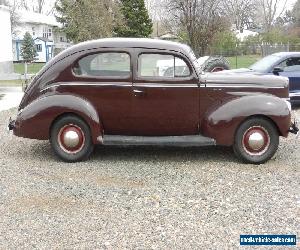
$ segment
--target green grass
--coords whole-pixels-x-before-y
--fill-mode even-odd
[[[243,56],[231,57],[227,57],[228,61],[229,59],[230,67],[231,69],[242,68],[246,68],[248,67],[260,59],[262,57],[259,55],[241,55]],[[237,66],[236,64],[237,62]]]
[[[46,64],[44,63],[30,63],[32,64],[28,64],[28,74],[35,74]],[[15,73],[24,74],[24,63],[14,63],[14,71]]]
[[[11,87],[20,86],[18,87],[22,86],[22,83],[25,84],[25,81],[23,80],[0,80],[0,87]]]

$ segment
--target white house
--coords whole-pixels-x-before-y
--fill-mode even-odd
[[[29,32],[32,36],[34,40],[36,47],[38,56],[36,62],[46,62],[50,60],[53,56],[70,45],[67,41],[65,34],[59,31],[60,24],[56,20],[54,16],[47,16],[42,14],[31,12],[23,11],[19,11],[18,14],[19,18],[17,27],[14,29],[13,36],[13,60],[18,61],[22,60],[21,51],[21,47],[23,38],[26,32]]]
[[[0,6],[0,32],[1,36],[0,41],[0,74],[8,74],[13,72],[13,65],[12,60],[13,62],[12,46],[11,39],[12,41],[11,29],[10,16],[10,12],[8,7],[1,5]]]
[[[258,32],[256,32],[249,30],[243,30],[243,32],[241,32],[237,30],[236,29],[235,34],[237,38],[238,39],[242,42],[245,41],[246,38],[250,36],[254,36],[258,34]]]

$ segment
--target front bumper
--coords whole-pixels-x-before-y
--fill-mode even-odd
[[[299,129],[298,125],[299,123],[297,119],[294,119],[296,120],[292,123],[291,124],[289,131],[289,132],[297,135],[298,137],[299,135]]]
[[[16,121],[11,119],[10,117],[9,121],[8,128],[9,131],[14,130],[16,126],[15,127],[15,123]]]

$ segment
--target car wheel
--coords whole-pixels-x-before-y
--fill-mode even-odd
[[[93,145],[89,126],[81,119],[79,117],[72,115],[66,115],[61,118],[55,122],[51,129],[50,134],[50,142],[53,149],[57,156],[58,156],[63,160],[67,162],[73,162],[85,160],[89,157],[93,150],[94,145]]]
[[[266,119],[262,118],[253,118],[243,122],[236,132],[234,145],[233,146],[234,151],[238,158],[242,160],[247,163],[257,164],[261,164],[271,159],[276,152],[278,148],[279,140],[279,135],[277,129],[272,122]]]

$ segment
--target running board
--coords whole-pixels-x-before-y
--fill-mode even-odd
[[[168,146],[179,146],[183,147],[194,146],[207,146],[216,145],[216,141],[212,138],[206,137],[199,135],[177,136],[131,136],[111,135],[103,135],[103,144],[106,145],[142,145],[147,146],[145,145]]]

